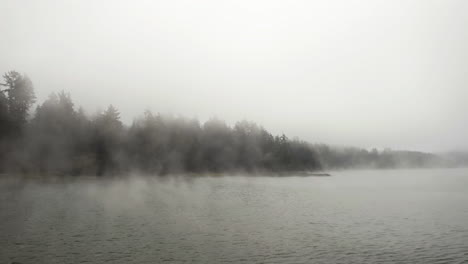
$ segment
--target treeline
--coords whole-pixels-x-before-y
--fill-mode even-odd
[[[419,152],[383,150],[383,151],[354,148],[339,148],[321,144],[311,144],[296,139],[292,140],[284,135],[274,136],[263,128],[251,122],[242,121],[230,126],[218,119],[211,119],[201,124],[198,120],[177,117],[165,116],[148,112],[137,118],[128,126],[121,123],[119,111],[111,105],[104,111],[91,116],[86,115],[82,108],[75,107],[70,95],[64,92],[53,93],[33,111],[32,107],[35,102],[33,84],[27,76],[12,71],[5,74],[0,91],[0,173],[11,173],[53,175],[104,175],[125,174],[131,172],[160,175],[180,173],[233,173],[237,172],[258,173],[282,173],[331,169],[376,168],[406,168],[466,165],[466,159],[446,159],[437,155]]]
[[[369,168],[374,169],[411,168],[423,168],[446,167],[451,167],[458,166],[451,161],[451,160],[444,157],[444,156],[415,151],[398,151],[387,149],[380,151],[376,149],[369,150],[352,147],[333,147],[323,144],[314,144],[314,149],[320,158],[321,163],[325,168],[338,169],[365,169]]]
[[[133,172],[162,175],[171,173],[238,172],[275,172],[317,170],[321,168],[317,154],[308,143],[297,140],[290,140],[285,135],[275,136],[252,122],[242,121],[237,123],[232,127],[217,119],[212,119],[202,124],[198,120],[165,116],[148,112],[134,120],[130,126],[126,126],[121,122],[118,110],[111,105],[106,110],[91,117],[87,116],[81,108],[77,109],[69,95],[63,91],[52,95],[35,109],[34,113],[28,119],[28,113],[35,100],[33,85],[27,76],[12,71],[4,75],[4,88],[0,93],[0,171],[32,174],[95,175],[115,174]]]

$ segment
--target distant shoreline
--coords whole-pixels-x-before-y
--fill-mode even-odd
[[[331,177],[332,173],[324,172],[296,171],[294,172],[242,172],[234,172],[214,173],[210,172],[202,173],[179,173],[161,175],[135,172],[120,174],[100,176],[92,175],[64,175],[50,174],[46,175],[30,174],[0,173],[0,179],[15,180],[21,181],[22,180],[33,180],[49,182],[59,182],[63,180],[96,180],[103,179],[101,180],[120,179],[130,179],[136,177],[146,178],[163,179],[175,178],[186,179],[202,178],[235,177],[243,176],[246,177],[270,177],[274,178],[291,177]]]

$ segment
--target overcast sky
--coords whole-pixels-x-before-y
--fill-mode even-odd
[[[28,74],[34,83],[38,99],[41,103],[51,92],[63,90],[70,92],[76,104],[81,105],[91,113],[112,103],[120,110],[126,124],[145,110],[200,118],[219,117],[231,124],[237,120],[246,119],[257,122],[275,134],[283,133],[313,142],[370,147],[432,151],[443,151],[468,148],[468,1],[391,0],[293,1],[256,0],[236,1],[205,0],[189,1],[168,0],[164,1],[86,1],[42,0],[38,1],[0,0],[0,73],[13,69]]]

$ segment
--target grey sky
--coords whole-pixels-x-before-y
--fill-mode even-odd
[[[148,108],[156,112],[179,114],[204,120],[214,115],[231,123],[243,119],[254,120],[275,134],[281,132],[313,142],[370,147],[384,147],[438,151],[468,148],[468,5],[468,1],[391,0],[293,1],[252,0],[244,1],[118,1],[114,0],[100,1],[36,1],[0,0],[0,72],[14,69],[28,74],[34,82],[39,101],[44,100],[51,92],[63,90],[70,92],[76,104],[92,112],[111,103],[118,107],[127,123]]]

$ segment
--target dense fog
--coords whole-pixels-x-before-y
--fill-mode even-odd
[[[213,264],[252,263],[404,263],[413,264],[468,263],[468,139],[468,29],[468,1],[458,0],[293,0],[194,0],[63,0],[0,0],[0,264],[127,263]]]
[[[148,111],[133,120],[129,126],[121,122],[119,110],[111,104],[105,111],[88,116],[82,108],[76,107],[69,94],[63,91],[51,94],[47,100],[38,103],[36,109],[30,109],[35,101],[33,83],[27,76],[14,71],[4,74],[4,81],[0,96],[1,157],[0,168],[2,172],[43,175],[105,175],[126,174],[130,172],[159,175],[186,173],[234,173],[238,172],[257,173],[285,173],[323,170],[328,169],[364,168],[428,167],[461,165],[443,157],[432,154],[411,151],[371,150],[333,147],[323,144],[313,144],[297,139],[291,139],[284,135],[273,135],[261,126],[249,121],[240,121],[231,126],[221,120],[213,118],[201,124],[198,120],[175,116],[166,116]]]

